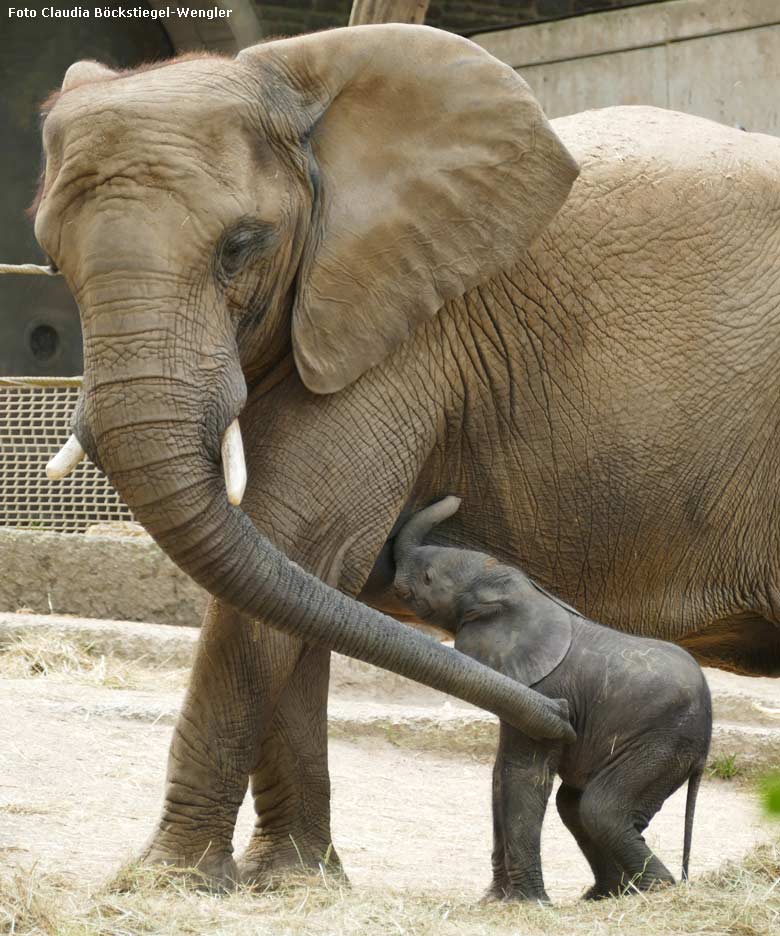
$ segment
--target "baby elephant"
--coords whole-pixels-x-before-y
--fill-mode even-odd
[[[493,881],[488,894],[493,897],[547,901],[540,860],[540,832],[555,773],[561,778],[556,807],[592,868],[596,881],[585,896],[596,899],[675,880],[641,835],[665,800],[688,779],[682,875],[687,878],[695,800],[711,737],[711,698],[702,671],[690,655],[673,644],[629,635],[595,624],[543,590],[520,571],[482,553],[422,544],[429,529],[454,514],[461,501],[449,496],[414,515],[401,530],[395,542],[396,592],[417,616],[455,634],[455,648],[551,698],[566,698],[577,739],[572,745],[532,740],[503,722],[493,777]]]

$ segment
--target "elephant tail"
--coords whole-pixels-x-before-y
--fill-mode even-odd
[[[703,767],[699,767],[689,776],[686,802],[682,867],[682,880],[687,882],[689,875],[689,862],[695,809],[698,792],[703,773]]]

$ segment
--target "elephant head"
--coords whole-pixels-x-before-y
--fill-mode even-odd
[[[324,395],[342,391],[395,348],[420,323],[475,284],[512,264],[563,204],[578,171],[521,78],[466,39],[423,27],[394,25],[357,27],[261,44],[234,58],[195,55],[123,74],[87,61],[71,66],[43,124],[46,166],[35,217],[36,237],[65,277],[80,306],[86,371],[71,444],[50,469],[61,477],[85,449],[157,542],[188,574],[221,600],[299,636],[469,698],[534,733],[559,734],[567,728],[541,698],[524,697],[480,667],[329,588],[280,554],[238,507],[244,482],[238,418],[250,383],[291,358],[307,390]]]
[[[415,513],[404,525],[395,537],[393,549],[396,569],[394,588],[399,598],[421,619],[450,631],[454,631],[455,608],[463,588],[470,586],[486,564],[491,562],[488,556],[480,553],[425,544],[424,540],[433,528],[453,515],[460,507],[460,498],[448,496]]]

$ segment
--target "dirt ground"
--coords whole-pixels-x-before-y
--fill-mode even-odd
[[[553,933],[569,936],[769,936],[780,931],[780,824],[761,815],[753,777],[777,761],[780,709],[777,681],[711,678],[716,711],[716,752],[712,763],[722,775],[737,763],[737,778],[730,782],[708,778],[701,789],[694,838],[691,883],[639,897],[588,904],[577,899],[590,880],[587,867],[551,804],[544,833],[543,858],[553,906],[482,904],[478,900],[488,882],[490,844],[490,775],[496,720],[443,696],[342,658],[334,660],[330,718],[334,840],[353,886],[320,877],[272,891],[213,895],[131,864],[153,827],[161,802],[168,742],[186,681],[194,636],[177,628],[23,615],[0,615],[0,936],[388,936],[548,936]],[[684,790],[670,800],[648,830],[650,844],[678,876],[683,832]],[[252,830],[251,803],[244,803],[234,843],[239,853]]]
[[[118,693],[153,701],[155,693],[136,693],[48,678],[0,680],[0,868],[37,865],[42,871],[64,873],[81,882],[99,882],[136,853],[151,830],[159,807],[171,727],[117,716],[115,702]],[[490,843],[490,763],[467,758],[414,752],[370,737],[357,742],[331,741],[330,760],[333,785],[333,826],[335,842],[350,878],[355,885],[476,897],[488,883]],[[760,813],[753,792],[725,781],[704,782],[699,798],[692,862],[692,876],[717,868],[725,859],[738,859],[755,844],[769,838],[773,829]],[[544,863],[550,896],[555,900],[575,899],[590,882],[588,868],[551,803],[544,834]],[[682,789],[667,804],[648,830],[648,841],[675,874],[679,874],[685,794]],[[251,804],[244,803],[235,841],[239,852],[252,826]]]

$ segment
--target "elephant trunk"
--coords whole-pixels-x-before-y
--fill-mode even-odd
[[[197,347],[184,331],[186,316],[165,311],[155,314],[128,303],[124,312],[111,313],[101,301],[99,315],[91,317],[89,308],[82,307],[85,339],[85,393],[74,430],[83,446],[102,468],[133,513],[173,561],[211,594],[250,617],[260,618],[303,641],[318,643],[446,692],[491,711],[533,737],[572,738],[571,727],[557,704],[421,633],[375,611],[323,583],[283,555],[230,500],[223,477],[221,441],[243,405],[246,390],[235,351],[203,351],[204,336],[199,334]],[[115,350],[135,347],[143,335],[143,349],[118,357]],[[182,361],[188,345],[192,356],[185,371]],[[179,347],[181,354],[170,355],[170,347]],[[110,323],[101,336],[97,326]]]
[[[402,573],[409,565],[413,558],[414,550],[423,545],[423,541],[432,528],[450,517],[458,510],[461,502],[459,498],[452,496],[447,496],[414,514],[404,525],[395,538],[394,549],[394,557],[397,569]]]

